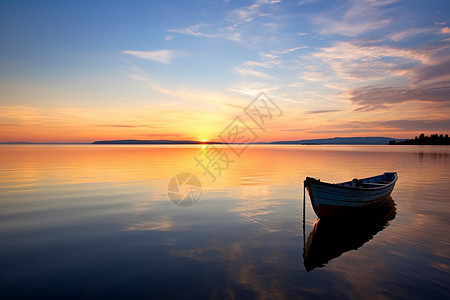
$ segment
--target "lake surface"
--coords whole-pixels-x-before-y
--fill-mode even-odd
[[[314,299],[318,298],[349,299],[450,299],[450,146],[364,146],[298,145],[274,146],[252,145],[238,157],[225,146],[215,146],[223,152],[228,151],[231,162],[219,172],[215,168],[216,181],[193,157],[207,157],[203,146],[24,145],[20,146],[0,146],[0,299]],[[315,235],[310,232],[317,220],[307,196],[303,220],[303,179],[308,176],[331,182],[338,182],[380,174],[387,171],[398,171],[399,178],[388,205],[374,216],[328,224],[320,219]],[[169,199],[170,182],[173,177],[183,173],[193,174],[201,182],[201,197],[198,188],[190,206],[182,207]],[[305,243],[309,254],[304,258]]]

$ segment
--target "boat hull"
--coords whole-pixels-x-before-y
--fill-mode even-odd
[[[368,209],[382,205],[389,199],[398,177],[396,173],[386,173],[384,174],[360,180],[363,184],[367,184],[370,188],[358,187],[352,187],[351,182],[339,184],[333,184],[322,182],[313,178],[306,177],[305,184],[308,191],[314,211],[319,218],[322,218],[340,214],[357,212],[362,209]],[[379,183],[383,179],[389,183],[381,185],[376,183],[378,179]]]

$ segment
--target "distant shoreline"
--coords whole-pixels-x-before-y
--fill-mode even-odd
[[[450,140],[448,135],[437,135],[437,134],[427,137],[422,134],[420,136],[410,140],[404,139],[399,139],[387,137],[339,137],[320,139],[276,141],[268,142],[260,142],[248,143],[254,145],[449,145]],[[0,142],[0,145],[208,145],[215,144],[219,145],[228,144],[242,144],[240,143],[230,143],[211,141],[177,140],[143,140],[128,139],[124,140],[101,140],[88,143],[78,143],[48,142],[28,142],[24,141],[12,142]]]
[[[335,138],[317,139],[284,141],[260,142],[250,143],[256,145],[387,145],[392,141],[401,142],[405,140],[386,137],[333,137]],[[222,142],[208,141],[204,142],[200,141],[184,140],[140,140],[129,139],[125,140],[113,140],[95,141],[91,143],[68,143],[50,142],[46,143],[40,142],[0,142],[0,144],[7,145],[87,145],[91,144],[98,145],[192,145],[227,144]],[[240,144],[238,143],[228,143],[231,144]]]
[[[303,145],[336,144],[343,144],[350,145],[354,144],[371,145],[388,145],[390,141],[394,140],[399,142],[404,140],[386,137],[335,137],[333,138],[320,139],[300,140],[284,141],[262,142],[256,142],[250,144],[281,145],[294,145],[298,144]],[[226,143],[210,141],[212,142],[205,142],[185,140],[180,141],[174,140],[114,140],[110,141],[96,141],[92,144],[224,144]],[[238,143],[228,143],[231,144],[240,144]]]

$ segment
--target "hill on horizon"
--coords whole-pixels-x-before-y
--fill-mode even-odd
[[[341,144],[354,145],[358,144],[377,145],[387,145],[391,140],[398,141],[402,141],[405,139],[399,139],[387,137],[333,137],[335,138],[315,139],[304,140],[292,141],[281,141],[271,142],[271,144]]]
[[[320,139],[298,140],[286,141],[262,142],[258,142],[253,144],[350,144],[348,145],[354,144],[383,145],[387,145],[391,141],[396,141],[400,142],[404,139],[398,139],[387,137],[336,137],[332,138]],[[109,141],[96,141],[91,144],[221,144],[223,143],[210,141],[211,142],[204,142],[184,140],[113,140]]]

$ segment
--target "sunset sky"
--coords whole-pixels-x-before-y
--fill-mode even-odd
[[[20,141],[43,142],[86,142],[115,139],[171,139],[214,140],[223,130],[262,90],[283,110],[283,115],[269,124],[264,133],[259,135],[259,141],[290,140],[344,136],[383,136],[399,138],[411,138],[421,133],[450,133],[450,1],[427,1],[368,0],[352,1],[306,0],[289,1],[273,0],[236,1],[232,0],[164,1],[0,1],[0,142]]]

